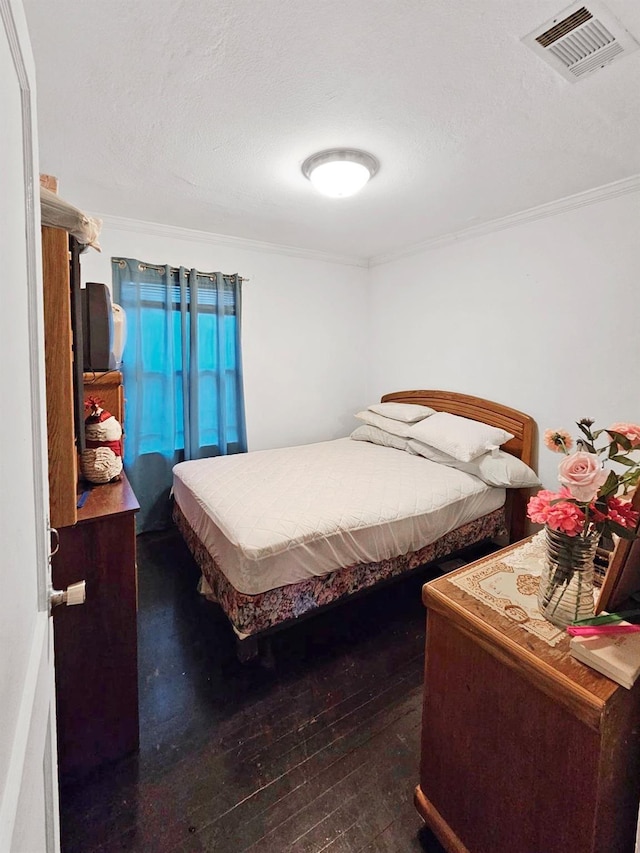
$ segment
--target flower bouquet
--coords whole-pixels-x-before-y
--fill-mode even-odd
[[[543,443],[550,449],[565,455],[559,466],[558,478],[562,488],[557,492],[542,490],[529,500],[528,515],[533,522],[545,525],[547,550],[538,596],[539,610],[548,620],[562,628],[573,621],[593,615],[593,560],[600,540],[612,548],[612,535],[634,539],[639,518],[626,495],[640,481],[640,458],[633,457],[640,449],[640,426],[626,423],[615,423],[605,430],[593,430],[593,421],[585,418],[576,423],[581,434],[575,444],[569,433],[563,430],[546,430]]]

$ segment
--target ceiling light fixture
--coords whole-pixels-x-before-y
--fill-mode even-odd
[[[335,198],[347,197],[356,194],[379,169],[379,164],[375,157],[365,152],[356,149],[336,148],[317,153],[307,158],[302,165],[302,172],[311,182],[318,191],[325,195]]]

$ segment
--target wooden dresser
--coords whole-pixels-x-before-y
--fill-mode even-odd
[[[640,679],[630,691],[574,660],[569,654],[567,634],[556,637],[553,645],[521,626],[529,617],[510,599],[508,566],[504,575],[504,613],[459,585],[465,571],[474,570],[473,583],[493,585],[499,600],[503,591],[494,572],[505,569],[502,561],[523,544],[518,544],[423,586],[423,602],[428,609],[420,777],[415,796],[417,809],[448,851],[459,853],[629,853],[633,851],[640,790]],[[525,574],[517,578],[518,586],[533,588],[536,582]]]
[[[125,476],[119,482],[93,486],[83,507],[77,511],[77,525],[59,529],[60,549],[51,562],[54,587],[60,590],[81,579],[86,579],[86,602],[81,606],[56,608],[54,631],[59,764],[62,775],[83,773],[104,762],[116,759],[138,748],[137,619],[137,580],[135,550],[135,513],[140,508]]]

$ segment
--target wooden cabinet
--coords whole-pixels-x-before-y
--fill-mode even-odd
[[[135,515],[139,507],[127,479],[98,486],[78,482],[78,459],[75,421],[82,423],[82,394],[100,396],[108,410],[122,423],[124,400],[121,372],[80,375],[80,365],[74,365],[73,308],[79,293],[79,248],[63,229],[42,227],[46,396],[50,502],[50,525],[58,530],[59,548],[52,560],[52,578],[54,589],[63,590],[77,581],[86,580],[86,602],[81,606],[57,607],[54,612],[54,632],[58,751],[61,775],[84,773],[104,761],[115,759],[138,748],[137,628],[137,597]],[[83,508],[77,509],[78,497],[83,488],[90,490]],[[57,190],[57,182],[51,177],[41,176],[42,184]],[[75,304],[75,329],[79,329],[78,308]],[[78,393],[74,395],[74,374]]]
[[[45,344],[45,370],[48,448],[50,525],[58,529],[76,523],[76,486],[78,478],[74,423],[73,378],[73,347],[71,317],[69,238],[68,233],[60,229],[44,226],[42,230],[43,300]]]
[[[527,615],[510,602],[508,566],[504,590],[496,576],[506,555],[523,544],[518,544],[424,586],[423,599],[428,610],[420,778],[415,798],[416,807],[449,852],[464,853],[627,853],[633,852],[640,786],[640,681],[629,691],[574,660],[568,653],[568,635],[557,636],[553,646],[521,626]],[[489,583],[508,606],[502,613],[454,582],[471,568],[480,588]]]
[[[137,583],[135,553],[135,514],[139,507],[128,482],[124,476],[121,481],[92,487],[84,506],[78,512],[77,525],[60,529],[60,548],[52,562],[54,588],[62,589],[79,580],[86,579],[86,601],[84,605],[58,608],[54,611],[54,632],[59,765],[62,774],[81,774],[103,762],[115,759],[138,748],[137,623]]]

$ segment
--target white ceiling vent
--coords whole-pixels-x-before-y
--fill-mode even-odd
[[[593,1],[586,6],[579,3],[572,5],[521,40],[567,79],[574,82],[614,61],[627,55],[639,47],[638,43],[615,17],[601,3]]]

